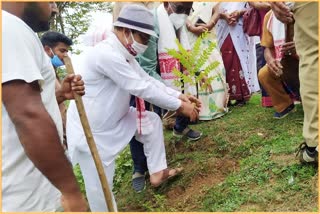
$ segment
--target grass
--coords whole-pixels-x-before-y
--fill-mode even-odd
[[[303,141],[302,132],[303,111],[301,106],[297,106],[297,111],[281,120],[274,120],[272,117],[274,109],[270,108],[262,108],[260,104],[260,95],[254,95],[245,107],[232,107],[230,113],[219,119],[200,123],[191,127],[203,131],[203,137],[199,141],[192,143],[184,141],[177,142],[171,135],[171,131],[165,131],[166,150],[169,167],[183,166],[185,170],[183,175],[160,188],[154,189],[148,183],[146,190],[138,194],[133,191],[131,186],[132,163],[129,148],[124,151],[117,160],[117,168],[114,183],[117,203],[119,211],[195,211],[226,212],[232,211],[243,212],[253,211],[268,212],[280,211],[318,212],[318,173],[316,167],[300,165],[294,154],[297,147]]]

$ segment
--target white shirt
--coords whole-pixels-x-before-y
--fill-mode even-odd
[[[104,164],[108,165],[113,161],[115,157],[129,142],[135,133],[136,129],[135,115],[130,113],[131,111],[129,105],[131,94],[139,97],[162,108],[172,110],[176,110],[181,106],[181,102],[178,98],[181,93],[167,87],[162,83],[149,76],[139,65],[135,59],[123,46],[113,33],[106,40],[101,42],[87,52],[81,65],[76,72],[81,74],[85,83],[87,93],[83,96],[83,100],[91,129],[101,157]],[[73,163],[77,162],[74,152],[75,148],[81,151],[89,152],[78,115],[75,104],[72,100],[70,104],[67,115],[67,132],[69,153]]]
[[[32,211],[54,211],[60,207],[60,193],[36,167],[27,156],[20,142],[16,132],[15,127],[11,120],[5,107],[2,102],[2,202],[2,211],[7,212],[16,212],[21,211],[25,212]],[[32,29],[25,24],[21,19],[5,11],[2,11],[2,63],[2,84],[14,80],[23,80],[28,83],[38,80],[41,87],[41,97],[44,105],[56,125],[58,131],[62,142],[62,122],[57,102],[55,98],[55,74],[50,61],[46,55],[39,39]],[[41,127],[34,127],[35,132],[41,131]]]

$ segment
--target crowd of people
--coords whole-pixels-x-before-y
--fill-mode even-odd
[[[253,93],[262,91],[262,106],[274,106],[274,119],[281,119],[293,112],[297,103],[302,103],[304,114],[303,132],[304,142],[297,148],[301,163],[318,164],[318,18],[318,6],[316,2],[120,2],[114,3],[112,31],[99,31],[91,36],[92,48],[82,53],[82,60],[76,67],[76,75],[68,75],[61,81],[56,70],[64,64],[64,58],[73,44],[72,40],[59,32],[50,31],[49,22],[58,12],[55,2],[4,2],[2,6],[3,39],[2,54],[2,158],[2,211],[108,211],[98,174],[80,120],[74,97],[75,93],[82,96],[89,122],[110,188],[112,191],[116,156],[129,144],[133,161],[132,188],[139,193],[145,188],[147,172],[152,186],[157,187],[163,185],[166,181],[183,173],[183,168],[170,168],[167,164],[162,123],[171,119],[169,127],[175,137],[192,141],[198,141],[202,135],[201,130],[192,130],[189,125],[200,120],[212,120],[227,114],[230,106],[245,107]],[[205,33],[210,33],[201,43],[206,47],[217,42],[217,48],[212,51],[204,67],[215,61],[220,64],[205,77],[219,76],[210,82],[210,87],[195,95],[194,90],[176,87],[174,80],[182,81],[174,74],[173,69],[189,75],[180,61],[169,54],[168,49],[179,50],[176,40],[187,50],[191,50],[197,38]],[[250,37],[244,30],[244,18],[251,10],[257,10],[260,20],[261,34]],[[75,164],[80,165],[85,184],[87,201],[81,193],[72,169]],[[64,104],[64,100],[71,100],[68,109]],[[113,207],[117,210],[116,201],[112,194]],[[47,31],[39,38],[36,33]]]

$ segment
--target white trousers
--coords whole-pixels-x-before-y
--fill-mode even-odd
[[[140,135],[136,133],[136,139],[142,143],[144,147],[144,152],[147,158],[147,164],[150,175],[160,171],[167,168],[164,140],[163,133],[162,123],[160,117],[156,114],[152,112],[147,112],[149,119],[153,124],[154,128],[153,132],[147,135]],[[84,179],[86,192],[90,208],[92,212],[103,212],[108,211],[98,174],[92,157],[90,153],[84,151],[80,151],[75,148],[75,153],[76,159],[80,166],[81,171]],[[104,164],[104,169],[108,182],[111,191],[113,187],[113,179],[115,171],[115,159],[113,162],[107,166]],[[117,212],[116,202],[112,193],[114,208]],[[113,144],[118,142],[103,142]],[[104,157],[101,157],[103,162]]]
[[[135,136],[138,141],[142,143],[143,143],[144,151],[145,154],[147,159],[147,164],[149,172],[150,176],[151,175],[162,170],[167,168],[166,156],[165,149],[162,122],[160,118],[156,113],[147,111],[147,116],[153,125],[154,126],[153,131],[153,132],[147,135],[140,135],[136,132]]]
[[[103,192],[102,187],[93,158],[90,154],[86,152],[76,151],[77,153],[79,163],[82,174],[84,179],[86,194],[91,212],[103,212],[108,211]],[[115,168],[115,163],[114,161],[108,166],[103,165],[104,170],[109,186],[111,192],[114,210],[117,211],[117,206],[112,192],[113,184],[113,179]]]

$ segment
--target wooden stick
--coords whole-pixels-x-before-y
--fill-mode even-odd
[[[87,141],[89,147],[97,170],[102,187],[105,199],[108,209],[109,212],[114,212],[114,209],[112,201],[112,197],[107,180],[102,163],[102,162],[98,153],[97,149],[91,130],[85,110],[81,95],[74,93],[75,100],[78,111],[82,125]],[[64,56],[64,61],[68,74],[74,74],[74,70],[70,59],[68,56]]]

